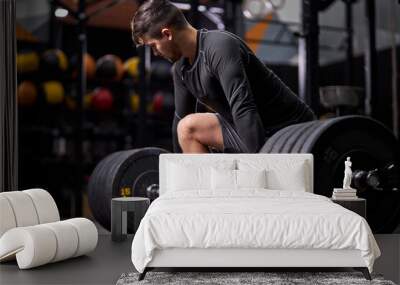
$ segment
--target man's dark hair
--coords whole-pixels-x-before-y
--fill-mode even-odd
[[[132,38],[135,44],[138,45],[142,44],[141,39],[145,35],[149,37],[158,39],[161,38],[161,29],[165,26],[179,30],[187,26],[188,23],[182,12],[173,4],[167,0],[148,0],[141,5],[136,12],[131,22]]]

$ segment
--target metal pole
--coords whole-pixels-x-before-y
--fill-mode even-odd
[[[146,70],[150,70],[151,64],[151,49],[146,45],[139,48],[138,53],[140,59],[139,64],[139,92],[140,100],[138,116],[136,143],[135,142],[136,147],[142,147],[146,145],[148,137],[147,134],[148,133],[147,126],[147,104],[148,96],[150,88],[150,75]]]
[[[50,0],[49,3],[50,7],[49,16],[49,24],[50,22],[49,29],[49,40],[48,40],[50,47],[54,47],[55,45],[55,30],[56,20],[55,18],[56,4],[54,0]]]
[[[234,7],[235,19],[234,23],[235,25],[234,29],[234,33],[240,37],[243,38],[245,34],[244,27],[244,18],[242,10],[241,1],[234,1],[233,3]]]
[[[398,63],[397,65],[398,59],[397,52],[396,39],[397,29],[396,27],[397,13],[395,0],[391,0],[391,14],[390,18],[391,36],[391,51],[392,73],[392,113],[393,131],[396,137],[399,138],[399,130],[400,118],[399,114],[398,85]]]
[[[228,31],[233,32],[234,28],[234,16],[233,5],[231,1],[225,0],[223,3],[224,10],[223,19],[225,25],[225,29]]]
[[[311,108],[318,116],[319,106],[319,98],[318,94],[319,90],[319,79],[318,75],[319,65],[319,37],[318,14],[318,1],[308,0],[303,0],[302,5],[302,32],[299,41],[299,95],[302,100],[311,107]]]
[[[50,10],[49,19],[50,17],[49,23],[50,21],[49,30],[49,38],[48,42],[49,44],[49,48],[57,48],[61,49],[62,47],[62,27],[60,26],[56,16],[55,15],[56,8],[59,7],[59,1],[55,0],[50,0],[49,5],[50,3]],[[74,13],[70,15],[74,16]]]
[[[353,56],[353,23],[352,25],[353,17],[353,13],[352,8],[353,0],[345,0],[346,25],[347,37],[346,41],[347,41],[346,51],[347,59],[347,69],[346,78],[348,86],[353,84],[354,61]]]
[[[366,42],[365,61],[365,85],[366,89],[365,98],[365,114],[374,117],[376,117],[375,111],[373,107],[376,105],[377,93],[377,58],[376,41],[375,18],[375,0],[366,0],[366,17],[368,24],[368,32],[366,37],[367,43]]]
[[[191,24],[194,28],[198,29],[199,27],[199,10],[198,12],[199,1],[197,0],[191,0],[190,3],[191,4],[190,9],[190,14]]]
[[[0,130],[1,134],[0,143],[0,192],[7,191],[18,191],[18,122],[17,118],[16,73],[16,5],[15,0],[4,0],[0,2],[0,43],[0,65],[2,69],[0,73]]]
[[[86,20],[85,10],[86,8],[86,0],[80,0],[78,4],[78,39],[79,45],[78,62],[77,107],[76,151],[78,182],[76,191],[74,197],[75,202],[73,214],[75,216],[81,216],[82,210],[82,192],[84,184],[83,150],[83,130],[85,115],[84,117],[83,103],[83,99],[86,92],[86,77],[84,56],[87,51]]]

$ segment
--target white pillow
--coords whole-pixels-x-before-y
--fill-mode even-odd
[[[211,189],[214,190],[222,189],[229,190],[236,190],[236,184],[237,186],[236,179],[236,170],[226,169],[217,169],[213,167],[211,169]]]
[[[267,186],[266,169],[258,170],[239,170],[219,169],[211,168],[211,186],[212,190],[238,190],[242,188],[266,188]]]
[[[238,160],[238,170],[255,170],[266,169],[267,183],[267,189],[296,191],[301,191],[305,192],[309,188],[310,182],[308,178],[310,170],[307,162],[303,160],[296,160],[289,158],[284,160],[282,159],[269,161],[263,160]]]
[[[267,188],[267,171],[264,169],[260,170],[235,170],[236,174],[237,188]]]
[[[166,180],[167,191],[174,191],[197,190],[211,190],[211,185],[210,172],[211,168],[220,169],[235,169],[236,163],[234,160],[228,161],[217,161],[210,164],[206,161],[202,162],[196,162],[186,161],[182,160],[172,160],[168,161],[166,166],[168,175]]]
[[[274,189],[280,190],[299,191],[305,192],[308,187],[308,180],[306,176],[307,171],[306,170],[306,165],[304,161],[302,162],[298,162],[292,164],[290,169],[284,170],[275,169],[268,171],[267,175],[268,183],[269,188]]]
[[[209,179],[206,177],[209,176],[209,167],[202,167],[190,165],[186,165],[170,162],[172,163],[168,163],[168,189],[171,191],[181,191],[197,189],[205,189],[209,188]]]

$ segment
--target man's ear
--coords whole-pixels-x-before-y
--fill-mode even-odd
[[[167,28],[163,28],[161,31],[161,33],[162,35],[167,37],[169,41],[170,40],[172,39],[172,34],[171,29]]]

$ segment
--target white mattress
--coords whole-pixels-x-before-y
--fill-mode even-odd
[[[156,249],[179,248],[231,248],[312,249],[358,249],[367,266],[372,273],[373,261],[381,254],[369,226],[364,218],[334,203],[327,198],[319,195],[304,192],[257,189],[250,189],[233,192],[225,192],[216,197],[216,193],[208,195],[204,192],[190,191],[166,193],[153,202],[141,222],[132,244],[132,261],[136,269],[141,273],[152,258]]]

